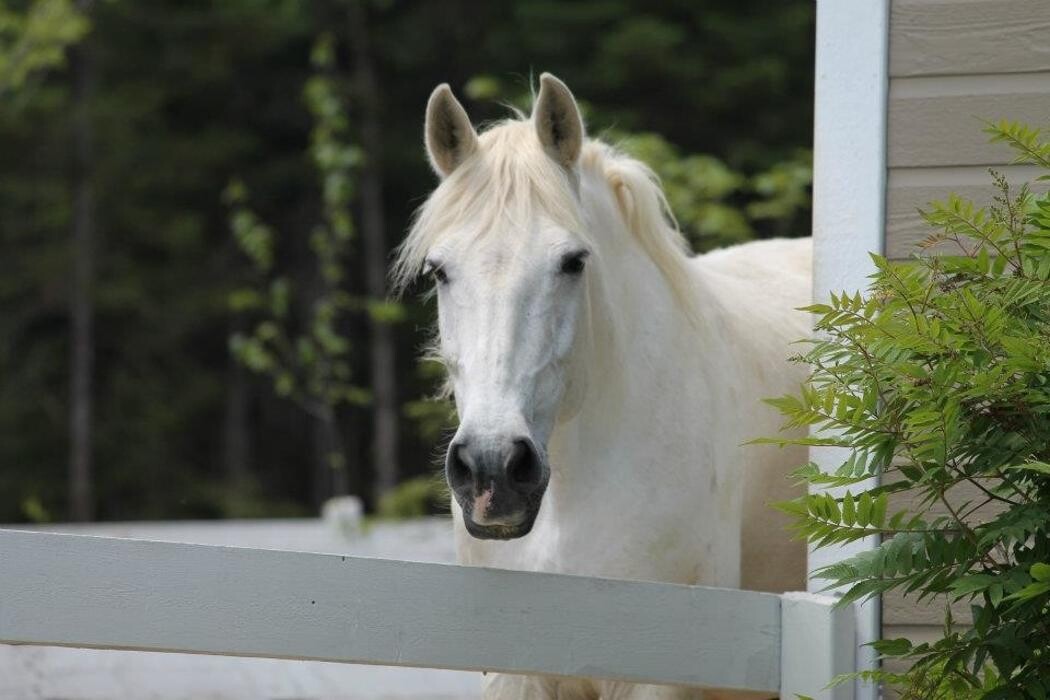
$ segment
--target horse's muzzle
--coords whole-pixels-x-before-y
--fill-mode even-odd
[[[528,534],[534,524],[549,477],[549,470],[540,451],[530,438],[471,437],[463,436],[453,442],[449,449],[446,460],[446,476],[453,494],[463,511],[465,527],[471,535],[480,539],[513,539]]]

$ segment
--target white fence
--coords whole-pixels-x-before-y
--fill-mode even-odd
[[[0,530],[0,643],[211,654],[587,677],[781,693],[783,697],[851,698],[851,686],[827,689],[831,677],[854,669],[853,611],[831,607],[832,600],[809,594],[775,595],[744,591],[506,571],[356,557],[6,530]]]

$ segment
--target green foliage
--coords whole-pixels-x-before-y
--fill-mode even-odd
[[[90,4],[92,95],[79,110],[73,95],[72,72],[37,63],[17,89],[0,89],[0,330],[0,522],[66,518],[69,419],[68,300],[72,116],[86,114],[93,129],[97,241],[94,292],[95,489],[99,516],[107,520],[308,513],[326,493],[316,487],[319,453],[329,445],[300,406],[270,391],[270,373],[247,382],[228,348],[231,333],[253,336],[256,324],[284,312],[288,337],[311,335],[312,300],[325,283],[311,244],[315,223],[326,220],[310,142],[316,121],[297,94],[318,70],[309,60],[314,39],[324,31],[336,35],[334,78],[339,92],[356,67],[346,3],[287,0],[227,0],[212,2],[96,0]],[[420,148],[422,112],[427,93],[440,81],[452,83],[477,124],[507,116],[503,102],[529,105],[529,77],[547,69],[565,80],[585,102],[589,129],[658,132],[682,154],[707,153],[750,179],[808,145],[811,137],[813,3],[703,0],[662,4],[632,0],[581,0],[568,3],[510,0],[500,3],[363,3],[378,84],[379,160],[388,246],[394,246],[434,179]],[[402,308],[364,300],[368,267],[359,245],[351,240],[340,268],[353,312],[339,312],[336,333],[354,340],[346,355],[353,378],[364,384],[369,313],[384,320],[405,316],[394,332],[400,398],[432,395],[443,379],[412,359],[428,339],[432,309],[413,301]],[[402,407],[400,474],[417,474],[431,468],[434,443],[452,415],[447,403],[408,399]],[[339,409],[349,490],[368,493],[372,428],[367,406]],[[72,0],[1,0],[0,55],[20,43],[22,21],[39,8],[80,6]],[[794,221],[748,218],[757,236],[806,232],[805,211]],[[252,217],[232,225],[233,207],[216,196],[235,178],[244,181],[238,198]],[[263,273],[230,232],[240,228],[272,265]],[[27,36],[53,36],[71,48],[72,32],[39,24]],[[725,201],[740,211],[753,198],[749,185]],[[350,130],[360,122],[349,102]],[[267,353],[255,353],[253,363],[266,365]],[[337,149],[322,155],[336,160],[347,154]],[[250,489],[233,476],[244,469]],[[481,69],[488,80],[469,81]]]
[[[408,402],[403,407],[403,415],[415,424],[416,430],[423,440],[430,444],[438,443],[445,432],[454,429],[457,423],[455,404],[447,395],[448,391],[442,391],[435,395],[422,397]],[[417,363],[416,370],[422,384],[444,386],[447,381],[446,370],[442,362],[425,357]]]
[[[845,675],[837,679],[837,683],[850,682],[855,678],[872,683],[881,682],[901,689],[900,697],[905,700],[978,700],[989,695],[999,697],[1000,678],[993,667],[985,666],[979,673],[962,674],[946,670],[947,663],[937,662],[912,669],[906,673],[891,673],[883,671],[868,671]],[[881,640],[875,646],[883,653],[892,652],[899,655],[912,647],[907,639]]]
[[[34,495],[23,500],[22,507],[24,514],[29,521],[35,523],[47,523],[53,519],[39,498]]]
[[[325,35],[315,44],[311,58],[317,73],[307,81],[303,95],[315,123],[311,132],[310,154],[320,181],[322,217],[312,230],[309,243],[316,262],[319,284],[308,301],[309,310],[300,325],[293,312],[295,289],[291,279],[273,271],[278,235],[248,207],[246,186],[237,179],[227,187],[224,198],[231,208],[230,225],[238,246],[251,261],[257,274],[253,284],[233,290],[228,300],[231,310],[238,313],[250,312],[256,319],[252,332],[232,334],[230,348],[236,358],[252,371],[270,376],[276,395],[294,400],[310,413],[329,420],[333,408],[341,404],[364,405],[370,400],[368,392],[352,381],[351,344],[344,329],[348,316],[362,308],[362,303],[346,292],[343,284],[355,228],[349,212],[354,189],[354,170],[362,160],[360,150],[348,142],[349,126],[338,85],[329,74],[335,61],[332,36]],[[398,305],[385,303],[367,310],[386,319],[398,319]]]
[[[791,221],[801,213],[809,210],[811,205],[812,167],[812,152],[806,149],[799,149],[788,158],[775,163],[767,169],[751,177],[750,185],[757,198],[748,203],[746,211],[751,220]]]
[[[310,119],[293,95],[309,71],[306,50],[315,32],[286,0],[236,0],[208,5],[152,0],[148,4],[104,1],[90,3],[90,59],[77,67],[90,74],[91,94],[75,96],[73,70],[34,70],[19,87],[0,96],[0,283],[0,522],[67,518],[70,244],[74,115],[87,117],[95,146],[89,166],[96,203],[96,247],[92,299],[95,333],[93,373],[95,490],[98,514],[105,519],[220,516],[226,502],[202,484],[223,484],[228,399],[236,384],[225,340],[231,322],[224,301],[244,265],[231,242],[224,209],[216,196],[233,173],[249,173],[254,194],[264,203],[266,218],[286,224],[285,211],[305,208],[296,186],[310,179],[302,154]],[[248,387],[247,446],[263,499],[277,511],[283,498],[306,503],[305,488],[287,476],[287,464],[307,449],[292,408],[273,401],[258,412],[255,387]],[[24,15],[35,0],[0,1],[3,10]],[[34,498],[44,510],[23,507]]]
[[[87,19],[77,10],[71,0],[32,0],[24,12],[17,12],[6,4],[0,4],[0,96],[21,88],[33,74],[64,65],[66,48],[76,43],[87,33],[89,26]]]
[[[1013,164],[1029,164],[1036,165],[1045,169],[1050,169],[1050,142],[1043,143],[1040,130],[1032,128],[1024,124],[1002,120],[996,124],[987,123],[986,133],[990,134],[992,142],[1004,142],[1010,145],[1016,152]],[[1043,174],[1036,179],[1040,180],[1050,180],[1050,174]]]
[[[433,475],[416,477],[402,482],[381,497],[376,510],[376,518],[381,519],[406,519],[422,517],[442,510],[446,512],[450,497],[447,485],[442,475]]]
[[[800,151],[792,157],[752,176],[736,172],[715,156],[695,154],[684,156],[662,136],[653,132],[622,137],[622,145],[630,153],[648,164],[660,178],[670,206],[680,226],[696,250],[701,251],[745,241],[755,237],[757,223],[783,225],[770,227],[773,233],[786,234],[799,227],[799,214],[809,211],[810,203],[810,187],[812,179],[811,154],[807,151]]]
[[[809,427],[811,437],[771,442],[846,447],[848,457],[834,473],[823,474],[811,463],[794,474],[814,492],[779,506],[793,516],[796,532],[820,548],[874,535],[883,538],[880,546],[817,572],[832,587],[845,588],[844,603],[894,590],[923,601],[969,601],[974,625],[959,627],[948,610],[941,640],[913,645],[906,640],[884,640],[875,646],[883,656],[906,658],[914,667],[903,676],[875,675],[905,687],[905,697],[1045,698],[1050,690],[1050,421],[1050,195],[1036,196],[1026,186],[1013,193],[1004,178],[992,173],[999,192],[991,206],[981,208],[954,195],[923,213],[933,232],[921,245],[942,254],[896,264],[874,255],[876,270],[867,293],[832,295],[829,303],[807,307],[816,318],[818,337],[797,360],[813,368],[799,395],[772,400],[792,427]],[[1050,171],[1050,146],[1033,129],[1005,122],[987,127],[994,139],[1012,145],[1020,162]],[[908,495],[911,506],[889,513],[892,494]],[[879,473],[882,485],[869,489],[861,482]],[[976,495],[961,499],[960,489]]]

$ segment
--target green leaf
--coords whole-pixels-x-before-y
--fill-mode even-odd
[[[895,638],[891,639],[881,639],[872,643],[872,647],[883,656],[904,656],[911,652],[913,645],[909,639],[905,638]]]
[[[1020,465],[1013,465],[1006,467],[1009,470],[1021,470],[1035,472],[1050,475],[1050,463],[1042,462],[1028,462]]]
[[[396,323],[404,320],[405,316],[405,307],[401,303],[393,301],[369,301],[367,305],[367,311],[372,318],[382,323]]]
[[[856,522],[854,502],[852,495],[847,491],[842,501],[842,521],[847,526],[853,526]]]
[[[871,524],[871,519],[873,502],[870,492],[866,492],[861,495],[857,504],[856,521],[859,526],[866,526]]]
[[[1039,581],[1027,585],[1017,592],[1003,599],[1009,601],[1018,600],[1028,600],[1050,593],[1050,582],[1044,581]]]
[[[1050,564],[1044,563],[1034,563],[1030,569],[1030,575],[1035,581],[1044,582],[1050,582]]]
[[[996,582],[996,577],[986,574],[970,574],[952,582],[950,588],[953,594],[957,597],[962,597],[986,590]]]

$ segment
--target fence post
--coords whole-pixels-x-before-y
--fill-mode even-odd
[[[855,671],[856,651],[856,625],[853,605],[835,608],[836,598],[809,593],[799,592],[782,594],[781,617],[781,698],[794,700],[798,695],[818,700],[854,700],[854,683],[843,683],[835,687],[828,687],[834,676]]]

